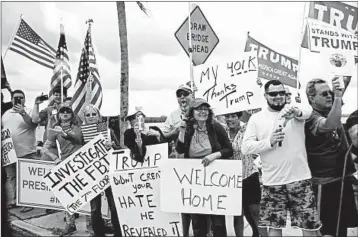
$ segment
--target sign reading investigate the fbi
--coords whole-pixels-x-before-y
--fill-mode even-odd
[[[161,193],[160,200],[160,209],[165,212],[194,213],[203,214],[226,215],[241,215],[242,209],[242,162],[239,160],[216,160],[206,167],[201,164],[202,159],[174,159],[166,161],[160,166],[161,170],[161,189],[166,191]]]
[[[14,163],[17,161],[17,157],[16,155],[14,146],[13,141],[11,137],[11,133],[9,129],[2,129],[1,132],[1,150],[2,166],[6,166]]]
[[[16,178],[17,186],[17,206],[25,206],[39,208],[44,208],[58,210],[65,210],[61,203],[46,184],[42,178],[45,174],[56,166],[54,162],[48,161],[37,160],[29,159],[18,159],[17,166],[17,180]],[[109,212],[108,203],[105,195],[102,195],[102,216],[109,218]],[[78,212],[86,215],[90,215],[91,211],[90,204],[88,203]]]
[[[108,173],[109,169],[109,153],[112,149],[105,146],[106,140],[101,134],[96,137],[80,149],[75,152],[69,157],[63,161],[49,172],[43,176],[43,179],[68,212],[72,214],[75,213],[94,198],[110,186]]]
[[[188,16],[176,32],[175,36],[184,50],[189,56],[189,40],[191,37],[192,49],[192,59],[194,66],[204,64],[207,59],[210,55],[219,42],[219,40],[200,8],[197,5],[191,13],[190,18],[190,25],[191,35],[189,35],[189,21]]]

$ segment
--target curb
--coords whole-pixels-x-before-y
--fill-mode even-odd
[[[22,220],[15,220],[10,223],[10,225],[13,227],[20,230],[37,236],[54,236],[52,233],[52,231],[49,231],[45,229],[35,226]]]

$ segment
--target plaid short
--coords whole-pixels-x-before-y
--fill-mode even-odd
[[[309,230],[318,230],[321,226],[321,224],[316,207],[316,202],[311,183],[309,180],[303,180],[284,185],[267,186],[263,186],[260,207],[260,220],[259,227],[286,228],[287,212],[290,211],[291,221],[291,226]]]

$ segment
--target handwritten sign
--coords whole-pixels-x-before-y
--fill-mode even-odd
[[[161,189],[166,191],[161,193],[160,203],[162,212],[171,212],[194,213],[222,215],[241,215],[242,209],[242,163],[238,160],[216,160],[204,169],[200,159],[176,159],[166,161],[161,167]]]
[[[269,80],[275,79],[279,80],[284,84],[288,85],[292,87],[297,87],[297,79],[298,65],[298,61],[285,55],[279,53],[271,49],[249,36],[248,37],[245,47],[245,52],[257,52],[258,62],[258,77]]]
[[[17,161],[17,157],[16,155],[14,146],[13,141],[11,137],[11,133],[9,129],[2,129],[1,134],[1,149],[2,167],[7,166],[16,162]]]
[[[241,57],[238,57],[234,60],[218,65],[211,65],[213,66],[204,65],[198,66],[194,68],[194,75],[195,83],[198,89],[196,96],[207,100],[211,107],[215,109],[215,114],[217,115],[259,108],[264,104],[263,97],[263,91],[257,83],[257,56],[255,52],[251,52],[249,53],[242,53]]]
[[[119,219],[121,224],[122,232],[124,236],[182,236],[182,228],[180,214],[167,213],[161,212],[159,207],[160,193],[160,183],[161,173],[158,166],[168,155],[168,145],[166,144],[147,146],[146,158],[143,164],[133,163],[128,163],[128,151],[124,150],[120,153],[115,150],[112,154],[117,152],[116,159],[111,159],[111,164],[118,168],[113,171],[110,176],[111,185]]]
[[[99,194],[110,186],[108,173],[109,171],[109,153],[113,149],[105,147],[106,140],[102,135],[98,135],[97,137],[75,152],[69,157],[43,176],[45,182],[60,201],[68,212],[75,213]]]
[[[309,42],[310,50],[317,53],[321,54],[322,60],[319,61],[318,64],[322,64],[328,71],[337,75],[352,76],[353,72],[357,72],[357,64],[356,60],[358,53],[358,40],[357,36],[349,32],[315,20],[307,20],[309,29]]]
[[[54,162],[26,159],[18,159],[17,168],[17,205],[22,206],[26,206],[38,208],[44,208],[58,210],[66,210],[55,196],[50,189],[43,180],[42,177],[52,169],[56,167]],[[109,218],[109,212],[108,203],[105,195],[102,195],[102,204],[103,202],[102,214],[105,218]],[[78,212],[86,215],[90,215],[91,211],[90,204],[88,203],[80,210]]]

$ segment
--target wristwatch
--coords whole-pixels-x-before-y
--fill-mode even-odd
[[[26,111],[25,110],[24,112],[19,114],[22,116],[26,115]]]

